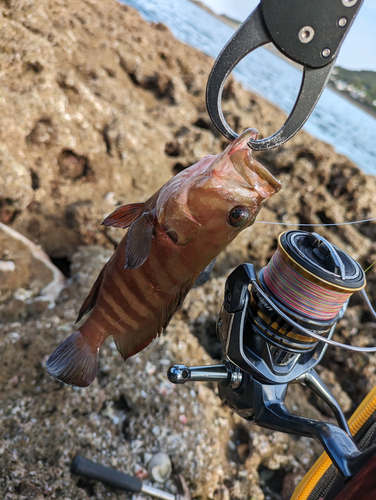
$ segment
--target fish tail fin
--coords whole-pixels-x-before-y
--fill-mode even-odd
[[[79,329],[73,333],[61,344],[57,348],[51,355],[47,362],[47,372],[52,376],[60,380],[69,385],[81,387],[86,387],[91,384],[95,377],[97,368],[99,346],[93,346],[89,339],[83,336]]]

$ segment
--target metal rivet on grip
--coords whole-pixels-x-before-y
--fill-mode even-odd
[[[301,43],[308,43],[313,39],[314,35],[314,30],[313,28],[309,26],[304,26],[299,32],[299,39]]]
[[[348,21],[346,17],[341,17],[338,21],[338,26],[341,27],[341,28],[346,26]]]
[[[329,48],[325,48],[324,50],[323,48],[321,55],[325,58],[329,57],[331,53],[331,50]]]
[[[358,1],[359,0],[342,0],[342,4],[346,7],[351,7],[355,5]]]

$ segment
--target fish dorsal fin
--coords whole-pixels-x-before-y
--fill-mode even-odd
[[[102,223],[102,225],[115,227],[126,228],[132,225],[135,221],[141,217],[145,210],[145,203],[136,203],[134,204],[130,204],[119,207],[105,219]]]
[[[148,217],[149,213],[144,214],[133,223],[130,228],[127,237],[125,269],[138,269],[147,259],[151,249],[152,240],[153,224]]]
[[[107,265],[106,263],[98,276],[89,294],[80,308],[78,317],[76,323],[80,321],[83,316],[91,310],[92,310],[96,303],[98,296],[99,290],[103,280],[104,274]]]

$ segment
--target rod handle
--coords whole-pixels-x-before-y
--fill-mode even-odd
[[[135,477],[119,471],[94,462],[78,454],[73,460],[71,464],[71,470],[72,474],[80,476],[87,479],[97,480],[112,486],[112,487],[123,490],[136,493],[141,491],[142,485],[142,481]]]

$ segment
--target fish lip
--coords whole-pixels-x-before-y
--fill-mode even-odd
[[[251,149],[247,144],[245,148],[241,148],[233,153],[234,154],[240,151],[244,151],[243,159],[246,165],[250,170],[258,175],[262,179],[270,184],[277,193],[282,187],[280,181],[275,178],[268,169],[261,164],[257,160],[253,160],[251,156]]]

